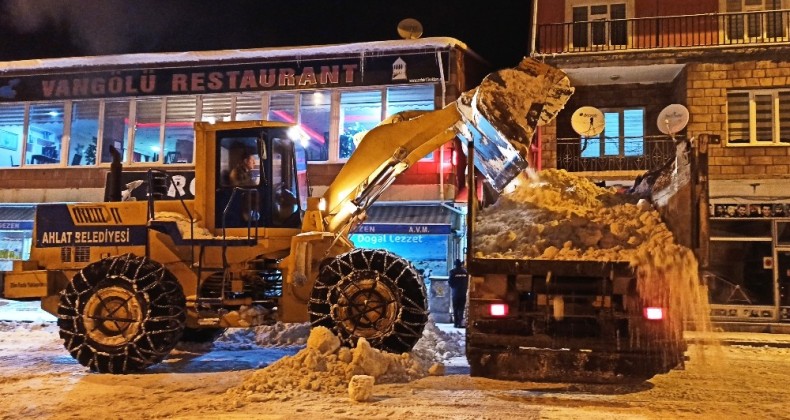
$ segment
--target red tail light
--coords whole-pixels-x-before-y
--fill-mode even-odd
[[[645,307],[643,315],[645,319],[652,320],[664,320],[664,309],[660,307]]]
[[[508,315],[509,309],[507,303],[493,303],[489,305],[489,313],[491,317],[503,317]]]

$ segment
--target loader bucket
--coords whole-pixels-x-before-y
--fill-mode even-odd
[[[461,142],[463,151],[468,157],[467,142],[473,142],[475,150],[474,161],[475,166],[485,179],[497,192],[501,192],[510,181],[528,167],[527,160],[520,155],[513,145],[495,133],[487,120],[481,120],[475,123],[475,112],[472,108],[471,104],[475,90],[466,92],[457,101],[457,108],[463,119],[458,128],[459,136],[466,141]],[[478,125],[483,126],[478,130]],[[494,133],[487,135],[483,133]]]
[[[456,102],[460,114],[466,127],[457,127],[460,134],[465,140],[474,142],[475,152],[475,166],[498,193],[526,167],[535,163],[529,162],[532,138],[537,127],[549,123],[563,108],[574,91],[566,74],[558,69],[526,57],[517,67],[501,70],[488,75],[478,88],[464,93]]]

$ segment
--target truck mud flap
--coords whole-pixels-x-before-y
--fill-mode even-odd
[[[593,352],[545,349],[482,349],[469,347],[466,352],[470,368],[470,375],[495,379],[521,381],[591,383],[614,384],[643,382],[658,374],[666,373],[674,368],[682,367],[684,356],[681,352],[675,354],[659,353],[635,353]]]

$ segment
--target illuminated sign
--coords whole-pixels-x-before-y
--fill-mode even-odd
[[[359,234],[389,234],[448,234],[452,233],[452,227],[447,224],[388,224],[366,223],[359,226],[354,233]]]
[[[33,221],[0,221],[0,230],[33,230]]]
[[[175,64],[162,68],[141,68],[137,65],[129,65],[125,68],[108,71],[59,72],[52,70],[32,75],[23,75],[0,77],[0,89],[5,88],[9,93],[0,96],[2,102],[139,96],[184,95],[237,92],[366,86],[399,83],[422,83],[439,81],[443,72],[448,75],[449,68],[440,69],[439,64],[450,60],[437,60],[436,51],[387,55],[374,55],[356,54],[352,57],[312,59],[308,57],[272,60],[258,59],[253,61],[223,65],[191,65]],[[408,77],[394,79],[393,70],[396,61],[405,65],[408,70]]]

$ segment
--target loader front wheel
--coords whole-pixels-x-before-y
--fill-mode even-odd
[[[428,318],[426,291],[422,278],[413,266],[407,261],[385,250],[356,249],[332,259],[322,265],[311,295],[308,308],[313,326],[324,326],[333,331],[345,345],[354,346],[360,337],[364,338],[375,348],[394,353],[409,352],[421,337]]]
[[[58,324],[65,348],[81,364],[99,373],[127,373],[140,371],[163,360],[177,344],[183,333],[186,318],[184,293],[176,278],[160,264],[147,258],[126,254],[94,262],[80,270],[61,293],[58,314]]]

